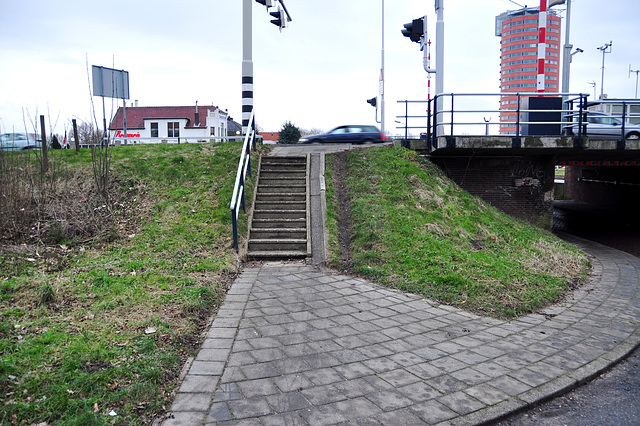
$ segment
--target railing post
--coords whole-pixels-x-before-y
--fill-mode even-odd
[[[583,109],[586,103],[586,96],[580,94],[579,112],[578,117],[578,136],[574,138],[574,148],[583,148]]]
[[[454,95],[455,94],[451,93],[451,114],[450,119],[451,117],[450,130],[450,136],[453,137],[454,119]]]
[[[433,99],[432,125],[433,143],[434,148],[437,148],[437,141],[438,133],[437,135],[438,130],[437,123],[438,105],[437,100],[439,96],[440,95],[435,95]]]
[[[626,146],[625,132],[626,114],[626,102],[624,101],[622,102],[623,106],[622,118],[621,133],[621,137],[619,141],[618,139],[617,148],[619,150],[625,150]]]
[[[427,119],[427,143],[429,151],[433,148],[432,137],[431,116],[431,101],[429,98],[427,101],[427,114],[428,112]]]
[[[242,191],[240,195],[241,197],[241,203],[243,211],[244,212],[246,213],[245,201],[244,192],[245,180],[243,175],[241,175],[240,185],[242,189]]]
[[[238,243],[238,239],[237,218],[237,208],[233,207],[231,212],[232,214],[232,222],[233,234],[234,248],[237,253],[239,250]]]
[[[405,143],[408,144],[408,100],[405,100]]]
[[[516,136],[512,141],[512,148],[521,148],[520,122],[520,111],[521,99],[521,95],[519,92],[517,95],[516,122]]]

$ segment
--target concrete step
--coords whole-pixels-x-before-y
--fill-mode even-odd
[[[277,170],[260,170],[260,177],[263,179],[285,179],[289,180],[298,178],[299,179],[306,179],[306,170],[296,171],[284,171],[279,169]]]
[[[257,200],[254,207],[256,211],[273,210],[306,210],[306,198],[302,201],[287,201],[277,200],[261,201]]]
[[[256,251],[281,251],[279,252],[288,251],[307,251],[307,239],[276,239],[250,239],[248,243],[248,252],[250,253]]]
[[[251,239],[261,240],[266,239],[290,239],[299,240],[307,238],[307,233],[306,228],[287,228],[281,227],[279,228],[252,228],[250,232],[251,232]]]
[[[257,190],[258,194],[283,193],[291,193],[306,194],[306,185],[304,184],[285,185],[269,184],[262,184],[262,181]]]
[[[292,193],[288,192],[276,193],[265,193],[259,191],[256,195],[256,200],[262,202],[268,202],[272,203],[282,201],[290,201],[302,202],[306,203],[306,193]]]
[[[306,230],[306,224],[307,226],[306,218],[301,219],[297,218],[293,219],[276,218],[258,219],[253,219],[252,225],[252,229],[267,228],[277,228],[302,229]]]
[[[251,260],[271,260],[294,259],[305,259],[308,255],[305,248],[304,252],[303,250],[295,251],[255,251],[247,253],[247,258]]]
[[[302,156],[303,157],[282,157],[266,156],[262,158],[262,164],[268,165],[277,164],[298,164],[298,165],[302,164],[306,166],[306,157]]]
[[[264,177],[260,177],[259,187],[263,185],[272,186],[294,186],[304,185],[306,189],[306,177],[299,178],[291,177]]]
[[[305,208],[305,210],[254,210],[253,217],[255,219],[302,219],[306,220],[307,213]]]
[[[307,163],[303,161],[301,162],[290,161],[272,162],[267,161],[266,163],[263,159],[262,164],[262,170],[273,170],[277,169],[282,170],[305,170],[307,167]]]

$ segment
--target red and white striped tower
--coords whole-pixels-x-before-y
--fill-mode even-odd
[[[545,64],[546,42],[547,11],[547,0],[540,0],[540,6],[538,20],[538,39],[537,80],[537,92],[542,93],[545,91]]]

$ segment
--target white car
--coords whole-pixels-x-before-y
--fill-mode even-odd
[[[36,149],[40,148],[40,144],[32,134],[18,133],[7,133],[0,135],[0,150],[9,151],[21,150]]]
[[[620,139],[622,135],[622,120],[618,118],[600,112],[586,111],[586,120],[583,114],[583,125],[586,125],[586,136],[595,139]],[[626,140],[636,140],[640,139],[640,125],[627,122],[624,125],[624,135]],[[573,132],[576,136],[578,132],[577,124],[573,124]],[[574,123],[579,122],[577,113],[573,118]]]

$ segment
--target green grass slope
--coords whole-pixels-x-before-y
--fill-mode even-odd
[[[75,200],[68,200],[77,210],[90,212],[85,222],[96,216],[108,226],[92,235],[78,238],[62,233],[52,245],[48,236],[41,236],[43,241],[26,236],[28,244],[5,240],[0,248],[0,424],[34,424],[43,423],[60,425],[149,424],[156,415],[169,407],[170,394],[185,360],[199,348],[200,334],[222,299],[231,280],[237,272],[238,262],[232,246],[231,216],[229,206],[241,147],[239,143],[119,146],[113,150],[110,197],[106,200],[93,194],[90,150],[50,152],[53,164],[63,164],[57,177],[75,176],[76,181],[66,181],[59,197],[75,194]]]
[[[559,300],[585,278],[589,265],[586,256],[550,233],[508,216],[463,190],[446,178],[442,171],[413,152],[397,147],[380,147],[350,152],[346,160],[346,182],[351,208],[350,217],[353,229],[350,246],[353,272],[363,277],[405,291],[415,293],[480,314],[496,317],[511,318],[529,313]],[[338,202],[332,176],[336,156],[327,159],[327,194],[330,260],[335,267],[345,269],[338,247]]]

